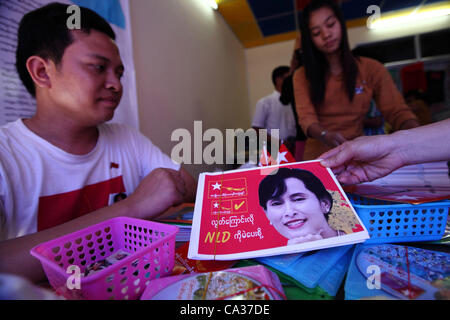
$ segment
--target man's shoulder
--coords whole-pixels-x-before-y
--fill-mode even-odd
[[[263,105],[267,99],[268,96],[265,96],[261,98],[257,101],[257,105]]]
[[[6,145],[10,145],[10,141],[12,140],[16,140],[18,139],[22,141],[25,139],[24,131],[22,127],[23,125],[21,121],[22,120],[15,120],[17,121],[9,122],[1,126],[0,127],[0,146],[5,147]]]
[[[21,120],[17,120],[15,121],[6,123],[0,127],[0,166],[6,166],[9,164],[9,168],[13,168],[17,167],[17,162],[22,160],[25,156],[29,154],[29,149],[36,143],[27,132]]]
[[[6,135],[17,132],[18,128],[19,127],[20,127],[21,120],[19,119],[11,122],[9,122],[1,126],[0,127],[0,134],[5,135]]]
[[[259,99],[257,103],[260,104],[268,104],[273,102],[274,101],[279,101],[280,94],[276,91],[273,91],[273,92]]]

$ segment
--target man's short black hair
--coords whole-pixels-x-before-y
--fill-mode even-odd
[[[35,87],[26,67],[26,62],[29,57],[35,55],[39,56],[45,59],[50,59],[57,65],[61,62],[65,49],[75,40],[67,26],[67,20],[73,13],[67,13],[67,9],[69,5],[55,2],[32,11],[24,15],[20,23],[18,31],[18,43],[16,53],[16,68],[20,78],[28,91],[33,96],[35,96]],[[96,13],[88,8],[80,7],[80,13],[81,31],[89,34],[92,29],[104,33],[115,41],[115,34],[113,30],[106,20]]]
[[[276,79],[283,76],[290,71],[290,67],[288,66],[279,66],[275,68],[272,73],[272,81],[274,86],[276,86]]]

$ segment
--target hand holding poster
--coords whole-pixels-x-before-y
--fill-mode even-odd
[[[188,257],[192,259],[205,260],[227,260],[283,254],[313,250],[361,242],[369,238],[367,231],[331,171],[320,165],[319,161],[304,162],[259,168],[236,170],[223,173],[204,173],[200,175],[197,193]]]

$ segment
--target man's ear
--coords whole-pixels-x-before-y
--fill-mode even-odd
[[[27,59],[26,66],[28,71],[34,83],[35,83],[36,87],[47,88],[51,88],[51,83],[48,71],[49,71],[49,60],[44,59],[38,56],[31,56]]]

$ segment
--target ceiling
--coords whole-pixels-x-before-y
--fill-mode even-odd
[[[218,10],[245,48],[249,48],[282,41],[290,40],[296,37],[302,10],[310,0],[215,0],[218,4]],[[366,21],[370,14],[366,13],[368,6],[373,5],[378,5],[381,10],[381,14],[391,12],[404,10],[411,11],[418,7],[433,5],[439,3],[449,3],[450,1],[438,0],[340,0],[340,5],[349,28],[366,25]]]

